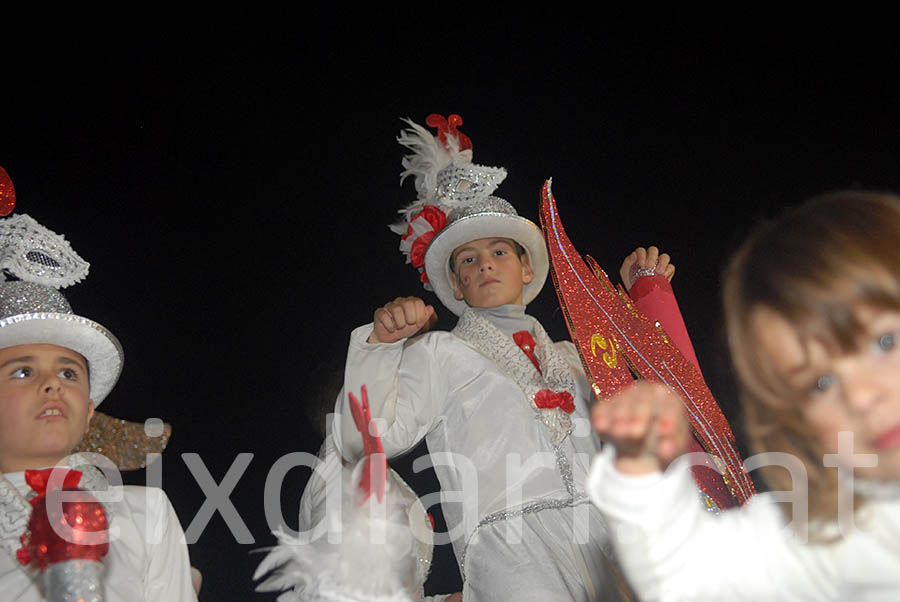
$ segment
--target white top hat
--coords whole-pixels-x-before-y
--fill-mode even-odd
[[[87,275],[89,265],[75,253],[65,239],[23,214],[0,220],[0,270],[21,280],[0,282],[0,348],[29,344],[53,344],[76,351],[87,360],[90,376],[90,394],[95,406],[99,405],[114,386],[122,370],[124,356],[121,344],[111,332],[93,320],[74,314],[63,294],[56,289],[76,283]]]
[[[492,194],[507,174],[503,168],[487,167],[471,163],[472,145],[467,137],[455,129],[463,120],[456,114],[447,119],[437,115],[430,115],[425,123],[439,129],[437,138],[420,126],[407,119],[410,128],[401,132],[397,141],[414,152],[404,158],[402,178],[415,176],[418,199],[400,212],[405,218],[390,228],[402,236],[400,250],[420,273],[425,289],[433,290],[444,305],[459,316],[465,311],[467,304],[454,296],[450,259],[454,250],[465,243],[482,238],[509,238],[520,244],[528,254],[534,277],[523,289],[523,301],[526,305],[541,291],[549,270],[549,261],[545,243],[539,227],[528,219],[520,216],[509,202]]]

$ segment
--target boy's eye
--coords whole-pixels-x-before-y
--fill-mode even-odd
[[[494,254],[498,256],[506,254],[506,251],[503,249],[496,249]]]
[[[27,367],[22,367],[15,370],[11,375],[14,378],[18,379],[22,379],[27,378],[32,375],[31,369]]]
[[[78,376],[76,371],[70,368],[64,368],[58,372],[58,377],[68,380],[77,380]]]
[[[474,259],[473,257],[465,257],[461,259],[461,263],[465,264],[472,263]]]

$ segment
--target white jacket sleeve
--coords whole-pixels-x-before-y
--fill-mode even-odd
[[[647,602],[692,600],[774,601],[837,600],[827,549],[823,554],[822,546],[801,545],[795,541],[793,532],[786,526],[776,505],[765,495],[758,496],[747,506],[717,515],[710,513],[703,505],[685,462],[678,460],[665,472],[636,477],[621,474],[614,467],[614,449],[610,446],[595,458],[588,481],[588,494],[608,521],[613,542],[626,575],[641,600]]]
[[[439,372],[447,366],[438,366],[436,359],[441,339],[452,335],[445,332],[435,332],[392,343],[367,343],[373,328],[371,323],[354,330],[351,334],[344,376],[344,386],[336,402],[336,413],[333,431],[335,445],[346,460],[354,462],[363,454],[362,440],[349,410],[349,393],[353,392],[360,399],[362,386],[366,386],[370,406],[381,436],[386,455],[392,457],[412,449],[433,427],[438,417],[438,409],[446,395],[444,381]]]

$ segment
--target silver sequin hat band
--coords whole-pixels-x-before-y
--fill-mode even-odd
[[[51,287],[24,281],[0,282],[0,348],[29,344],[53,344],[73,350],[82,355],[89,363],[91,399],[97,407],[113,388],[122,370],[124,354],[118,339],[105,327],[89,319],[74,314],[62,293]]]

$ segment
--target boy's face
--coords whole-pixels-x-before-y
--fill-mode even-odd
[[[29,344],[0,349],[0,471],[9,472],[53,466],[74,448],[86,432],[94,410],[89,394],[89,376],[86,361],[80,354],[69,349],[49,344]]]
[[[852,452],[857,458],[842,457],[837,461],[848,467],[855,461],[854,471],[857,476],[879,480],[900,480],[900,312],[881,309],[862,309],[858,313],[861,323],[866,325],[857,348],[845,350],[833,350],[814,340],[804,346],[788,322],[770,310],[761,309],[756,312],[755,325],[764,350],[783,380],[799,393],[803,416],[818,436],[819,443],[830,455],[838,452],[838,432],[852,432]],[[877,455],[877,466],[858,466],[867,459],[859,455]]]
[[[510,304],[522,304],[523,286],[531,282],[534,277],[527,255],[519,256],[512,240],[500,238],[486,238],[474,240],[459,247],[454,251],[452,258],[454,269],[453,282],[454,294],[457,299],[464,299],[469,306],[487,308]]]

